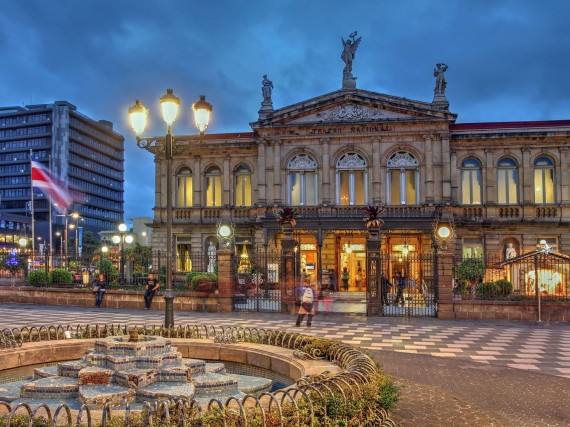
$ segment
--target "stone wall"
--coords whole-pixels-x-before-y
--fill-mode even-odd
[[[455,301],[451,303],[442,303],[438,304],[438,310],[440,314],[445,313],[445,319],[495,320],[538,321],[538,312],[536,303],[520,302],[494,301]],[[570,322],[570,303],[542,303],[541,318],[542,322]]]
[[[34,304],[64,306],[95,307],[95,293],[90,290],[80,289],[49,289],[26,287],[0,287],[0,301],[7,303]],[[231,299],[217,296],[196,293],[176,297],[174,301],[174,309],[180,311],[217,312],[224,306],[231,305]],[[132,292],[107,290],[103,299],[101,307],[117,308],[144,309],[143,292]],[[164,298],[160,295],[156,295],[153,300],[151,310],[164,310]]]

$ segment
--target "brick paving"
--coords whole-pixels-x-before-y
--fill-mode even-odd
[[[508,322],[443,321],[436,319],[369,318],[358,316],[319,315],[314,319],[312,328],[295,328],[293,316],[264,313],[229,313],[225,314],[184,312],[175,312],[176,324],[193,324],[236,325],[303,332],[336,339],[367,349],[402,386],[402,399],[392,416],[400,426],[437,425],[466,426],[570,426],[570,421],[570,325]],[[160,324],[164,318],[163,312],[150,311],[0,304],[0,328],[55,324]]]

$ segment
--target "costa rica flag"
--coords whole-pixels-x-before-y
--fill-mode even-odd
[[[40,163],[31,160],[31,168],[32,186],[35,187],[40,188],[46,195],[51,196],[52,202],[58,211],[63,212],[67,211],[73,201],[73,199],[70,193],[64,184],[50,174],[50,172]]]

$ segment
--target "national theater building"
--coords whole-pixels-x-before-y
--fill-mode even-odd
[[[479,257],[493,255],[504,259],[508,247],[518,255],[536,250],[542,239],[556,252],[570,253],[570,120],[550,121],[459,123],[445,95],[445,64],[438,64],[434,72],[435,86],[433,102],[419,101],[358,89],[352,76],[352,61],[345,67],[341,89],[288,106],[274,108],[271,96],[273,86],[266,76],[263,82],[263,100],[257,121],[250,123],[251,131],[226,134],[207,134],[202,141],[178,146],[173,162],[173,177],[166,177],[166,159],[159,153],[156,158],[156,190],[153,248],[165,250],[166,179],[173,179],[173,241],[177,258],[175,271],[190,271],[194,253],[204,255],[211,241],[218,245],[217,231],[221,222],[230,222],[234,229],[235,255],[242,262],[257,251],[279,250],[283,232],[275,216],[282,207],[293,207],[298,214],[293,236],[297,240],[300,262],[309,274],[333,270],[341,284],[340,272],[346,267],[351,273],[350,289],[356,288],[356,272],[365,267],[367,230],[364,225],[364,208],[369,205],[382,206],[381,249],[394,263],[406,256],[427,254],[433,251],[434,223],[443,213],[453,221],[454,233],[451,248],[457,257]],[[407,271],[408,276],[421,276],[421,271]]]

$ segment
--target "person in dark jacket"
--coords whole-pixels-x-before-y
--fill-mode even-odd
[[[158,280],[154,278],[154,274],[149,272],[148,276],[146,288],[144,296],[145,309],[148,310],[150,309],[154,295],[159,290],[160,284]]]
[[[403,293],[406,286],[406,282],[401,272],[398,272],[397,275],[396,279],[397,293],[394,303],[396,306],[401,300],[401,304],[404,305],[405,303]]]
[[[391,285],[389,279],[385,276],[387,275],[383,274],[380,281],[381,291],[381,300],[383,305],[390,305],[390,304],[388,300],[388,294],[391,287]]]
[[[95,285],[97,287],[95,307],[100,308],[104,294],[105,295],[107,282],[104,274],[99,274],[98,279]]]

